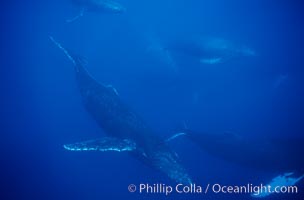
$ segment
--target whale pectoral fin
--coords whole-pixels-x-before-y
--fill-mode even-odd
[[[105,137],[99,139],[86,141],[77,143],[64,145],[64,148],[71,151],[116,151],[120,152],[125,151],[132,151],[136,149],[136,144],[133,140],[127,139],[122,139],[109,137]]]
[[[170,142],[172,140],[177,138],[178,137],[186,135],[186,133],[182,132],[178,132],[180,133],[177,133],[166,139],[165,142]]]
[[[84,13],[86,10],[86,8],[82,8],[79,14],[76,16],[70,19],[67,19],[66,22],[69,23],[73,22],[77,20],[84,15]]]
[[[271,182],[266,185],[271,186],[271,188],[283,187],[287,187],[294,186],[300,181],[304,178],[304,173],[302,176],[298,177],[294,176],[294,174],[293,172],[289,173],[290,172],[283,174],[273,178]],[[262,190],[258,192],[253,192],[251,195],[251,197],[262,198],[262,197],[266,197],[275,193],[272,191],[266,190]]]
[[[222,57],[214,57],[212,58],[201,58],[200,61],[201,64],[207,64],[211,65],[214,64],[218,64],[222,62],[223,61]]]
[[[115,87],[112,86],[114,85],[106,85],[106,87],[112,90],[115,95],[119,96],[119,94]]]

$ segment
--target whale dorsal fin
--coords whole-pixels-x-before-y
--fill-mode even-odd
[[[132,151],[136,149],[136,144],[133,140],[127,139],[123,139],[111,137],[105,137],[100,139],[90,140],[87,141],[64,145],[64,148],[71,151],[116,151],[120,152],[125,151]]]

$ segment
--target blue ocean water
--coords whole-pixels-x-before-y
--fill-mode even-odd
[[[125,152],[71,152],[63,148],[64,144],[103,137],[105,134],[84,108],[76,83],[73,65],[49,39],[51,35],[69,50],[85,59],[87,70],[101,83],[113,85],[123,101],[147,122],[159,137],[166,139],[185,127],[202,133],[226,133],[222,137],[247,136],[262,140],[266,136],[286,139],[303,138],[304,124],[303,58],[304,49],[303,2],[295,0],[287,1],[279,0],[275,1],[207,0],[162,0],[146,1],[116,0],[127,9],[124,13],[108,13],[88,12],[70,24],[65,21],[78,15],[81,8],[68,0],[39,1],[35,0],[21,1],[14,0],[1,3],[1,65],[0,69],[1,101],[1,137],[0,141],[1,157],[0,199],[87,199],[91,200],[108,199],[253,199],[247,194],[172,194],[168,196],[162,194],[130,193],[127,185],[141,183],[175,185],[166,175],[151,168]],[[180,161],[195,183],[204,186],[208,184],[236,185],[269,183],[274,177],[290,171],[267,171],[249,168],[213,155],[206,152],[187,139],[180,137],[170,142],[169,146],[179,155]],[[175,52],[168,58],[166,46],[180,39],[189,40],[196,36],[205,36],[219,38],[254,49],[254,56],[237,56],[224,62],[212,64],[199,63],[194,56],[183,56]],[[264,199],[303,199],[303,180],[297,184],[300,194],[284,194],[272,195]],[[304,172],[304,167],[300,161],[296,170],[297,176]],[[213,62],[220,58],[214,56]],[[297,152],[304,152],[303,148]]]

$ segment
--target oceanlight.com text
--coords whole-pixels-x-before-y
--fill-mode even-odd
[[[141,194],[160,194],[169,195],[173,193],[182,194],[206,194],[211,193],[220,194],[218,193],[227,194],[251,194],[252,196],[267,195],[275,193],[276,194],[298,194],[298,186],[274,186],[261,184],[259,185],[248,184],[242,185],[232,185],[210,184],[203,185],[199,184],[195,184],[185,185],[183,184],[169,185],[161,183],[150,184],[148,183],[141,183],[137,185],[131,183],[128,187],[129,192],[137,192]]]

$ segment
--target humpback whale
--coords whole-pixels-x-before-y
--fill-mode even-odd
[[[304,161],[303,152],[304,137],[287,138],[257,137],[245,137],[232,133],[215,134],[205,133],[201,133],[186,129],[182,132],[177,134],[169,139],[184,135],[185,136],[199,146],[204,151],[212,155],[248,168],[256,169],[281,175],[276,176],[268,185],[275,186],[290,186],[295,185],[304,178]],[[265,197],[271,194],[271,193],[264,192],[259,194],[252,194],[252,197]]]
[[[175,54],[187,56],[198,61],[199,63],[209,65],[218,64],[226,62],[233,58],[241,57],[246,56],[254,56],[256,55],[255,51],[250,48],[246,46],[238,45],[230,41],[221,38],[213,37],[194,37],[192,38],[188,38],[174,41],[169,44],[165,49],[173,54]]]
[[[71,151],[107,151],[128,152],[135,157],[147,165],[166,174],[171,179],[179,183],[186,184],[190,184],[191,180],[186,171],[180,163],[177,154],[169,147],[167,142],[161,138],[145,123],[143,119],[128,107],[117,94],[116,90],[113,89],[113,86],[107,86],[96,81],[89,73],[82,62],[81,58],[72,54],[68,51],[59,43],[51,37],[50,38],[55,45],[61,49],[73,64],[76,74],[76,79],[83,103],[88,113],[94,118],[97,123],[105,132],[107,136],[102,138],[70,144],[64,145],[64,148]]]
[[[84,12],[88,12],[107,13],[123,13],[127,9],[120,4],[111,0],[72,0],[72,4],[73,3],[82,9],[81,10],[79,14],[79,15],[71,19],[68,19],[67,22],[72,22],[76,20],[84,15]]]
[[[303,150],[304,138],[302,137],[289,138],[269,137],[248,137],[229,132],[221,134],[203,133],[197,132],[190,130],[184,130],[183,133],[179,133],[179,135],[184,135],[203,150],[210,154],[221,158],[227,161],[236,163],[249,168],[275,172],[286,171],[296,171],[304,174],[304,157],[302,156]]]

